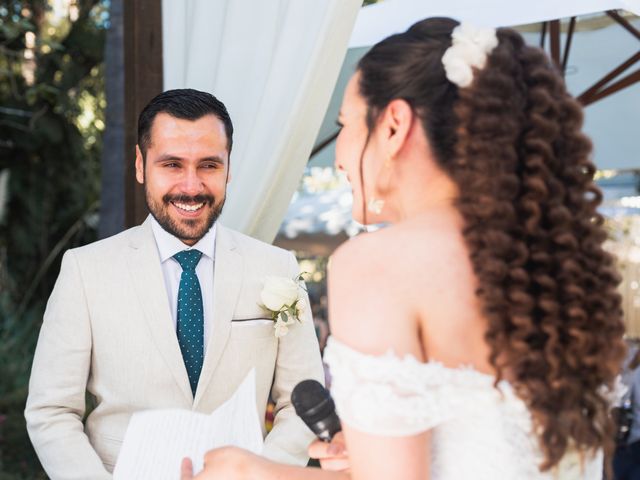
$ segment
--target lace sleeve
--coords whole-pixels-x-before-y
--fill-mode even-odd
[[[367,355],[352,349],[330,337],[323,357],[330,369],[332,380],[331,390],[339,415],[344,422],[356,429],[367,433],[390,436],[408,436],[428,430],[451,418],[456,411],[461,399],[453,390],[456,382],[451,381],[446,368],[437,363],[422,363],[410,355],[401,358],[390,352],[382,356]]]

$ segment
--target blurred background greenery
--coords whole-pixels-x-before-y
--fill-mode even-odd
[[[68,248],[88,243],[96,238],[105,101],[104,52],[109,2],[105,0],[84,0],[68,3],[60,11],[60,2],[41,0],[1,0],[0,5],[0,244],[0,480],[46,478],[28,439],[23,414],[31,362],[45,305],[57,275],[62,254]]]

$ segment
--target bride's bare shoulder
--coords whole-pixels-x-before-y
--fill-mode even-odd
[[[332,333],[353,347],[369,353],[382,353],[391,347],[397,352],[410,353],[421,359],[423,352],[420,339],[416,332],[428,306],[441,303],[443,292],[451,297],[452,292],[463,279],[471,279],[471,271],[459,224],[449,221],[445,218],[423,218],[416,221],[399,224],[371,233],[361,235],[346,242],[335,252],[329,264],[329,311]],[[366,318],[366,328],[362,327]],[[390,324],[390,319],[397,319]]]
[[[383,268],[388,275],[395,270],[400,272],[439,263],[445,260],[450,261],[455,258],[466,256],[466,249],[459,224],[448,219],[426,217],[415,221],[392,226],[370,233],[360,235],[349,240],[339,247],[333,255],[331,263],[336,264],[338,268],[348,270],[352,268],[359,271],[379,270]]]
[[[329,263],[328,273],[329,317],[332,335],[352,347],[365,353],[378,354],[384,353],[390,348],[399,353],[410,353],[420,359],[421,353],[419,338],[415,335],[417,317],[411,303],[404,300],[406,289],[402,288],[396,266],[389,264],[387,254],[382,251],[394,246],[385,245],[386,231],[361,235],[346,242],[334,253]],[[392,319],[404,319],[399,322]]]
[[[364,233],[350,239],[339,246],[331,256],[330,261],[330,267],[336,264],[340,265],[350,265],[354,266],[361,263],[366,265],[370,264],[371,254],[380,249],[381,245],[379,235],[383,232],[376,232],[374,233]]]
[[[383,291],[393,294],[394,298],[403,298],[409,295],[415,295],[416,288],[424,292],[431,291],[431,283],[439,284],[450,280],[452,275],[456,277],[469,275],[468,253],[459,226],[445,220],[426,218],[418,221],[395,225],[375,232],[361,235],[346,242],[334,253],[329,263],[329,282],[339,286],[342,291],[357,283],[360,287],[360,292]]]

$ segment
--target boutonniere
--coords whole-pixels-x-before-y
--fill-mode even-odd
[[[269,312],[271,318],[274,322],[274,334],[278,338],[285,336],[288,332],[289,327],[296,322],[302,322],[302,316],[304,305],[303,295],[301,294],[304,289],[302,285],[303,273],[293,279],[285,277],[269,276],[265,278],[264,286],[260,296],[262,303],[262,308]]]

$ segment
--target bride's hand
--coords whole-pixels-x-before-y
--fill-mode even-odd
[[[319,459],[322,469],[326,470],[347,472],[350,468],[349,459],[345,444],[343,432],[338,432],[333,438],[331,442],[327,443],[320,440],[316,440],[309,446],[308,451],[309,457]]]
[[[181,480],[206,480],[223,478],[226,480],[241,480],[255,477],[252,472],[257,472],[262,464],[267,462],[264,458],[242,449],[235,447],[223,447],[209,451],[205,454],[203,470],[194,477],[192,464],[191,460],[187,458],[183,459],[181,466]]]

